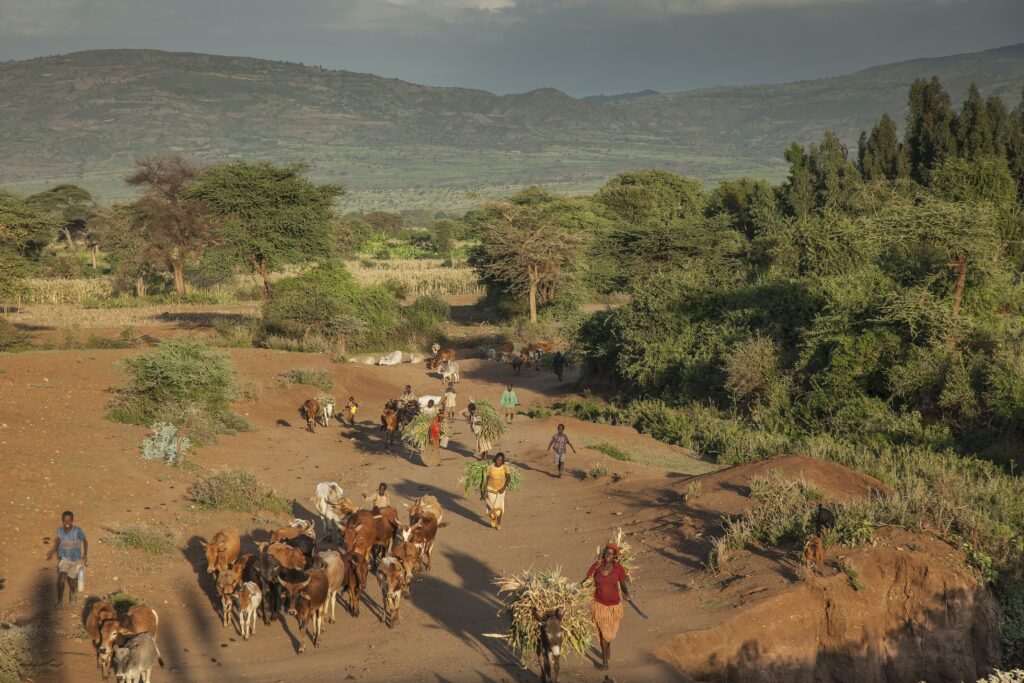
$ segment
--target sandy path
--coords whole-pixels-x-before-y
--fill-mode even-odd
[[[636,534],[643,575],[635,593],[649,620],[629,610],[615,650],[612,674],[620,681],[679,680],[679,676],[649,655],[661,639],[697,624],[687,616],[687,584],[703,573],[696,557],[670,551],[675,530],[665,528],[678,479],[633,463],[621,463],[580,445],[608,440],[622,447],[666,448],[625,428],[567,422],[581,455],[570,458],[566,478],[552,478],[553,464],[543,452],[557,419],[530,420],[520,415],[500,447],[525,471],[525,491],[510,497],[504,529],[497,533],[485,523],[481,501],[463,497],[457,471],[469,456],[469,433],[460,421],[441,466],[428,469],[407,458],[386,453],[373,426],[378,407],[410,382],[418,393],[436,393],[441,384],[418,366],[382,368],[330,364],[322,356],[258,351],[231,352],[243,374],[256,377],[266,386],[259,402],[238,407],[253,422],[256,432],[221,438],[220,444],[201,449],[195,459],[206,467],[245,466],[297,502],[296,513],[308,517],[308,499],[318,481],[338,479],[351,495],[371,490],[379,480],[388,482],[394,498],[409,500],[424,492],[439,496],[451,525],[440,532],[432,573],[417,575],[399,627],[389,632],[379,621],[380,588],[372,584],[359,620],[339,612],[339,623],[328,626],[321,647],[300,657],[295,654],[295,621],[258,628],[255,639],[247,643],[221,626],[213,607],[213,589],[201,566],[198,540],[229,524],[259,535],[269,522],[248,515],[214,514],[192,510],[185,493],[192,474],[139,460],[136,449],[145,430],[103,420],[104,390],[120,381],[111,363],[129,351],[31,353],[5,357],[0,383],[0,442],[5,463],[0,513],[11,523],[17,547],[39,550],[0,556],[0,573],[8,582],[0,597],[0,615],[17,621],[32,617],[54,626],[51,647],[60,666],[37,680],[81,681],[99,678],[72,609],[52,615],[52,567],[43,561],[43,538],[52,534],[60,509],[73,508],[93,543],[89,592],[107,592],[122,586],[158,609],[161,615],[160,645],[170,668],[156,679],[184,681],[243,680],[491,681],[536,680],[534,673],[522,670],[502,641],[482,636],[502,630],[492,577],[529,567],[560,567],[582,578],[598,546],[619,526]],[[353,393],[363,403],[356,442],[341,438],[337,427],[308,434],[299,429],[296,408],[313,390],[296,386],[274,387],[273,376],[289,367],[321,367],[332,371],[339,400]],[[99,543],[106,525],[138,521],[167,524],[180,532],[181,552],[156,558]],[[464,360],[458,403],[464,408],[470,396],[484,396],[496,404],[503,382],[511,379],[507,366]],[[561,394],[554,376],[528,374],[515,380],[523,406]],[[592,662],[573,656],[563,665],[563,680],[604,680]],[[585,472],[598,461],[624,478],[587,479]]]

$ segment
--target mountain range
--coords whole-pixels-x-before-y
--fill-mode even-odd
[[[466,191],[494,195],[535,182],[568,192],[592,190],[617,171],[640,167],[666,168],[708,181],[751,174],[777,180],[785,175],[782,152],[790,141],[810,142],[832,129],[853,149],[858,134],[886,112],[903,121],[908,87],[914,78],[938,75],[957,103],[973,81],[985,96],[998,93],[1010,108],[1018,104],[1024,84],[1024,43],[993,50],[877,66],[844,76],[785,84],[709,88],[675,93],[642,92],[577,99],[553,88],[502,96],[479,90],[423,86],[367,74],[262,59],[146,50],[99,50],[0,63],[0,184],[29,192],[57,182],[76,182],[106,199],[129,197],[133,191],[121,180],[138,155],[172,149],[204,163],[241,158],[308,162],[314,177],[347,185],[351,208],[455,208],[473,203]]]

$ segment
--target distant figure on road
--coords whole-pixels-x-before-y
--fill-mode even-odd
[[[565,365],[565,358],[561,351],[557,351],[554,356],[552,362],[554,371],[558,378],[558,381],[562,383]]]
[[[556,435],[553,435],[550,441],[546,452],[550,452],[553,448],[555,453],[554,460],[557,467],[557,476],[561,477],[563,473],[565,455],[567,448],[571,448],[575,456],[577,452],[566,433],[564,424],[558,424]]]
[[[453,382],[449,382],[446,389],[445,388],[443,403],[446,415],[449,422],[453,422],[455,418],[455,414],[457,397]]]
[[[76,599],[76,593],[80,586],[84,589],[84,573],[80,580],[80,574],[88,564],[88,544],[83,530],[74,525],[74,514],[70,511],[64,511],[61,516],[62,526],[58,528],[52,545],[46,556],[48,561],[56,554],[58,559],[57,596],[56,606],[59,608],[63,600],[65,584],[69,587],[69,603]]]
[[[510,424],[513,420],[516,406],[518,406],[518,400],[511,384],[508,384],[501,396],[500,402],[505,417]]]

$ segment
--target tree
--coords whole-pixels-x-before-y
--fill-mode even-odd
[[[59,214],[63,219],[62,232],[69,249],[74,254],[77,250],[77,240],[85,236],[89,219],[94,212],[95,206],[91,194],[84,189],[72,184],[60,184],[48,190],[26,197],[26,203],[38,209]]]
[[[607,207],[612,214],[619,219],[634,225],[650,222],[666,224],[676,219],[702,214],[708,201],[708,195],[699,181],[662,170],[642,170],[619,174],[607,182],[595,196],[595,200]]]
[[[382,236],[389,237],[395,237],[405,224],[404,218],[400,214],[381,211],[375,211],[367,213],[363,217],[363,221]]]
[[[790,175],[784,189],[792,213],[799,218],[807,217],[813,210],[824,211],[838,208],[846,203],[861,177],[856,168],[848,159],[846,149],[832,132],[826,132],[820,145],[810,144],[806,152],[802,146],[795,142],[786,150],[785,157],[791,164]]]
[[[756,219],[755,215],[758,198],[771,194],[771,189],[766,181],[749,178],[742,178],[738,180],[722,180],[712,193],[709,203],[709,212],[713,214],[728,212],[733,218],[733,227],[746,235],[749,239],[754,237],[756,226]]]
[[[27,259],[37,255],[40,248],[51,242],[62,220],[58,214],[38,209],[19,196],[0,189],[0,300],[8,301],[21,290],[21,280],[28,272],[29,266]]]
[[[863,178],[867,180],[892,180],[906,175],[908,162],[905,150],[899,140],[895,121],[886,113],[872,129],[870,135],[862,132],[858,148],[858,165]]]
[[[201,174],[201,169],[179,155],[157,154],[137,160],[135,172],[125,178],[127,184],[142,188],[143,196],[135,202],[136,218],[142,227],[150,254],[164,260],[172,271],[177,292],[181,297],[186,294],[184,270],[187,263],[200,257],[208,244],[210,236],[210,226],[203,214],[204,208],[202,204],[185,196],[188,186]]]
[[[1008,126],[1007,139],[1007,158],[1011,172],[1017,184],[1018,196],[1024,202],[1024,90],[1022,90],[1022,99],[1010,117]]]
[[[1010,127],[1010,115],[1001,98],[995,94],[991,94],[985,103],[992,134],[993,153],[997,156],[1006,156]]]
[[[270,300],[272,293],[269,274],[290,263],[305,262],[323,257],[332,251],[333,201],[344,194],[344,188],[338,185],[313,183],[303,175],[307,167],[303,164],[277,166],[267,162],[253,163],[241,161],[209,168],[188,187],[186,197],[201,201],[208,207],[208,213],[218,221],[215,233],[216,247],[227,255],[251,266],[262,278],[266,298]]]
[[[949,96],[942,87],[938,77],[933,77],[930,82],[917,78],[910,88],[909,99],[909,108],[904,143],[907,148],[911,177],[919,183],[927,184],[930,170],[947,157],[956,153],[956,141],[953,128],[955,116]]]
[[[783,188],[786,201],[792,213],[798,217],[806,217],[814,207],[814,196],[813,185],[809,168],[808,157],[802,145],[796,142],[792,142],[785,152],[784,157],[790,164],[790,174]]]
[[[442,219],[435,222],[430,229],[430,237],[431,243],[435,251],[440,255],[449,258],[455,246],[455,237],[457,228],[457,224],[453,221],[448,219]]]
[[[112,268],[116,287],[120,291],[134,290],[135,295],[141,297],[147,294],[150,283],[155,280],[158,272],[166,267],[166,260],[151,252],[145,225],[139,218],[135,204],[117,204],[100,210],[90,223],[90,230],[94,233],[96,241],[106,254]]]
[[[993,153],[993,133],[989,118],[989,113],[985,102],[982,98],[976,84],[972,82],[969,88],[967,97],[962,105],[960,113],[955,120],[955,125],[958,155],[969,160],[973,160]]]
[[[538,292],[545,289],[548,293],[547,298],[553,298],[554,287],[565,278],[585,240],[585,231],[569,231],[550,209],[550,205],[539,203],[525,204],[507,201],[488,204],[487,209],[488,218],[480,224],[481,247],[480,258],[475,259],[474,266],[482,276],[491,278],[503,284],[511,293],[529,296],[529,313],[531,322],[537,322]]]

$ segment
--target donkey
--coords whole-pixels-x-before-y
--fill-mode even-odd
[[[542,616],[537,614],[536,617],[540,623],[540,638],[537,643],[537,652],[540,669],[541,683],[557,683],[560,666],[561,646],[563,638],[562,617],[561,608]]]

